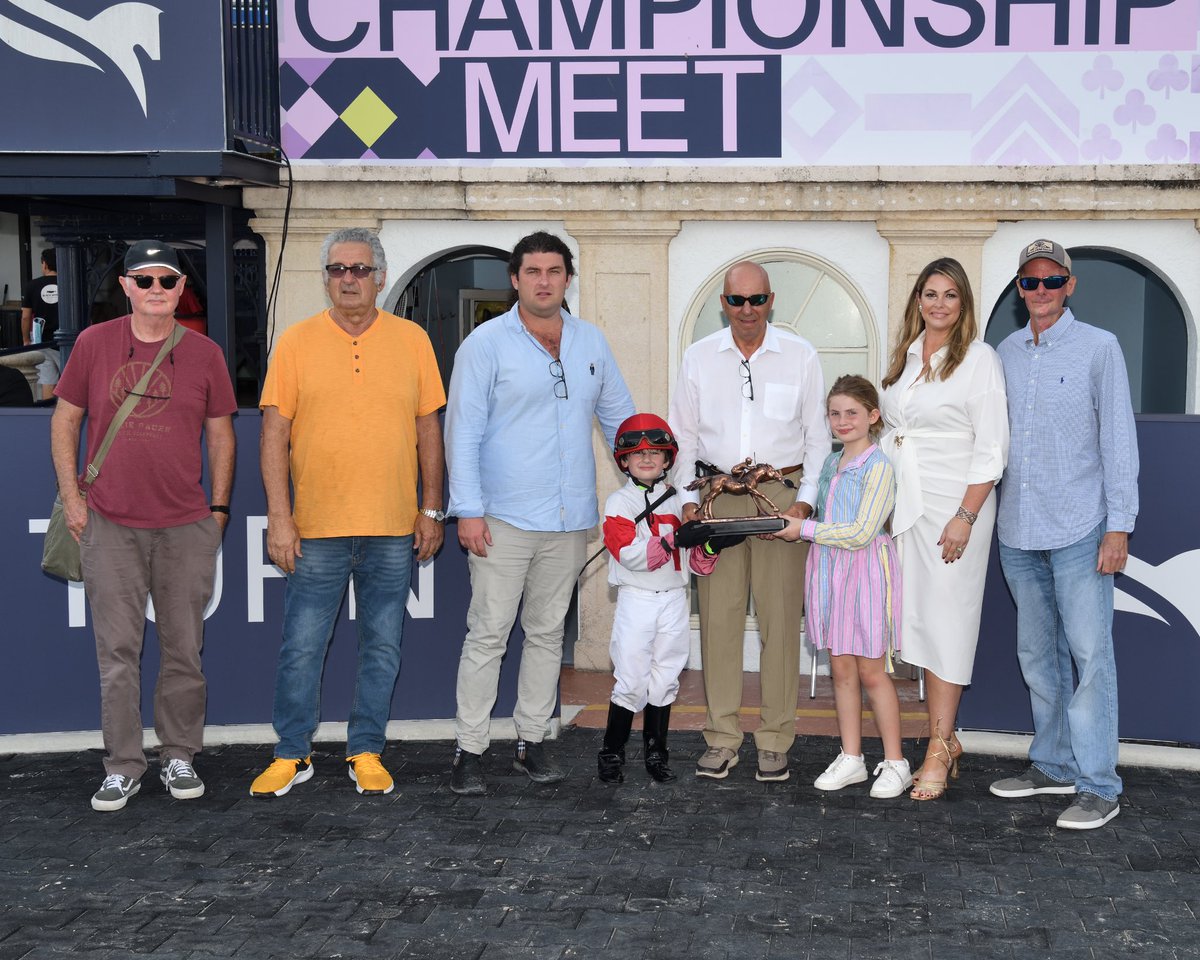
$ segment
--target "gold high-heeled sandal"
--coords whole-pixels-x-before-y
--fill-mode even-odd
[[[930,754],[927,759],[935,759],[946,767],[947,777],[940,780],[931,780],[927,778],[914,779],[914,786],[909,796],[912,800],[925,801],[940,799],[947,792],[949,779],[959,779],[959,761],[963,754],[962,744],[956,740],[947,741],[940,733],[940,717],[934,735],[942,748]]]

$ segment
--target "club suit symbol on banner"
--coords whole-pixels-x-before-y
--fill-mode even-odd
[[[148,116],[145,80],[137,52],[139,46],[151,60],[160,60],[159,8],[141,2],[122,2],[114,4],[88,19],[76,15],[45,0],[8,0],[8,6],[16,8],[46,25],[41,28],[0,13],[0,41],[25,55],[51,61],[89,66],[107,74],[104,58],[120,71],[137,97],[144,115]],[[47,26],[55,33],[67,32],[103,56],[99,60],[92,51],[78,50],[44,32]]]

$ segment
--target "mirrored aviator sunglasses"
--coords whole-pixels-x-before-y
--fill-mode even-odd
[[[1066,285],[1070,279],[1070,276],[1054,275],[1042,278],[1034,277],[1021,277],[1017,278],[1017,282],[1020,288],[1025,291],[1033,291],[1037,289],[1039,285],[1044,285],[1046,289],[1052,291],[1060,289]]]
[[[650,429],[652,430],[626,432],[618,437],[616,441],[617,449],[634,449],[642,442],[643,438],[652,446],[670,446],[674,441],[672,436],[669,432],[659,429]]]

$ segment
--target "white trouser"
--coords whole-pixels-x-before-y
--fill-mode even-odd
[[[619,589],[610,649],[615,681],[611,701],[637,714],[648,704],[665,707],[675,700],[679,687],[679,676],[687,662],[690,646],[689,610],[686,589],[682,587],[657,592],[623,584]]]

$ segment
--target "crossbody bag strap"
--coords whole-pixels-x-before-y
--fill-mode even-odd
[[[676,489],[668,483],[666,489],[663,494],[650,504],[636,516],[633,522],[635,526],[649,515],[656,508],[676,493]],[[593,555],[586,560],[577,577],[581,575],[588,566],[608,548],[602,545]]]
[[[100,469],[115,439],[117,433],[149,385],[153,373],[178,343],[185,328],[176,322],[171,334],[164,343],[155,359],[118,409],[93,460],[86,469],[85,482],[90,486],[98,477]]]

